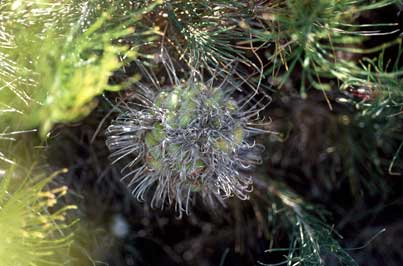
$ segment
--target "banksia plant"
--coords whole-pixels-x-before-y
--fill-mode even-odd
[[[263,147],[255,143],[253,137],[264,131],[255,127],[261,109],[265,107],[261,102],[254,104],[246,96],[246,100],[237,100],[232,95],[237,90],[239,85],[226,81],[216,86],[214,80],[204,81],[195,73],[185,82],[179,81],[173,73],[174,83],[170,86],[159,91],[142,85],[142,92],[136,92],[136,102],[130,103],[123,107],[120,114],[107,129],[107,145],[115,162],[131,157],[123,170],[128,172],[122,179],[130,179],[129,185],[138,199],[144,200],[148,192],[154,190],[150,206],[163,208],[166,203],[170,204],[175,203],[175,208],[179,213],[188,212],[195,193],[199,193],[205,201],[214,206],[216,202],[221,202],[226,198],[233,196],[246,200],[252,187],[252,178],[246,171],[252,169],[261,162],[260,153]]]
[[[67,190],[65,186],[49,190],[45,190],[45,185],[46,187],[53,177],[47,178],[37,177],[20,179],[17,184],[14,174],[17,171],[9,170],[1,177],[0,186],[0,235],[2,240],[0,243],[0,260],[2,265],[7,266],[20,266],[30,265],[34,266],[51,265],[62,265],[62,250],[66,252],[71,240],[71,236],[68,232],[62,233],[69,226],[65,220],[66,211],[75,207],[71,206],[61,207],[51,213],[48,208],[55,208],[58,199],[66,194]]]
[[[356,242],[357,232],[366,228],[382,228],[401,219],[391,210],[402,206],[401,195],[395,188],[401,187],[403,139],[402,128],[403,90],[401,0],[395,0],[119,0],[0,0],[0,185],[0,266],[85,265],[290,265],[313,266],[355,265],[357,245],[366,247],[385,230],[381,230],[365,243]],[[31,174],[26,178],[20,178],[20,171],[36,162],[33,173],[65,168],[71,170],[56,182]],[[75,238],[71,233],[71,224],[77,217],[82,223],[82,233],[75,227]],[[389,262],[397,259],[382,258],[380,265],[401,266]],[[66,213],[72,206],[78,206],[79,211]]]

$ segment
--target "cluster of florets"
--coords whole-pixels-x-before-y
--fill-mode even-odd
[[[152,190],[151,207],[164,207],[165,203],[171,204],[175,203],[176,208],[179,213],[188,212],[190,203],[194,200],[193,194],[200,194],[204,200],[211,204],[222,202],[226,198],[233,196],[243,199],[247,199],[252,187],[252,179],[245,171],[260,163],[261,146],[255,144],[253,137],[259,130],[250,126],[249,119],[256,114],[256,106],[251,106],[246,110],[242,111],[247,104],[238,102],[231,96],[231,92],[220,87],[212,87],[200,82],[187,82],[168,91],[164,90],[153,96],[137,96],[138,102],[125,107],[123,111],[107,129],[107,146],[112,152],[111,157],[118,161],[126,157],[130,158],[122,171],[129,171],[124,178],[130,178],[129,187],[133,187],[133,193],[140,200],[147,198],[148,192]]]

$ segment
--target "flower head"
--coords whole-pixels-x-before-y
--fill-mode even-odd
[[[249,102],[239,101],[231,96],[236,88],[227,82],[215,87],[212,82],[202,82],[192,78],[185,82],[177,82],[170,88],[154,93],[142,86],[144,93],[136,93],[136,102],[128,104],[107,129],[107,145],[115,162],[127,157],[131,157],[123,170],[128,172],[123,178],[130,178],[129,187],[133,187],[133,193],[140,200],[144,200],[149,191],[153,191],[151,202],[152,207],[164,207],[165,202],[174,203],[178,212],[189,212],[189,206],[195,194],[199,193],[205,201],[213,205],[233,195],[241,199],[247,199],[252,187],[252,179],[245,172],[261,162],[260,152],[262,148],[253,141],[253,136],[261,131],[251,126],[251,118],[256,117],[261,104],[251,105],[247,108]]]

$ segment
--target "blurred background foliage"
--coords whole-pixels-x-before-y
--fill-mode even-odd
[[[25,176],[14,168],[10,168],[6,172],[2,173],[2,179],[0,185],[0,200],[1,204],[0,219],[0,225],[2,240],[0,246],[0,257],[3,265],[7,266],[22,265],[31,265],[35,266],[48,265],[60,265],[69,260],[67,253],[69,245],[72,243],[72,234],[66,231],[73,225],[75,221],[66,221],[66,215],[69,210],[76,209],[73,205],[58,206],[58,200],[67,193],[67,186],[52,188],[47,186],[55,176],[46,178],[39,175],[29,176]]]
[[[1,123],[15,129],[30,129],[36,127],[40,127],[42,135],[46,135],[54,124],[64,122],[73,122],[89,113],[96,106],[93,98],[105,91],[115,91],[121,89],[120,85],[113,85],[108,82],[113,72],[121,68],[126,60],[133,60],[136,55],[136,48],[135,41],[140,35],[145,39],[153,33],[153,29],[137,33],[132,27],[140,17],[141,10],[137,10],[130,13],[125,5],[107,1],[101,4],[96,1],[5,1],[1,3],[1,18],[0,23],[3,35],[0,52],[2,60],[1,65],[2,83],[0,96],[2,107],[2,114]],[[124,39],[130,36],[134,44],[130,47],[122,43]]]

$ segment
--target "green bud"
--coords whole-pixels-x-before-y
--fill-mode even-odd
[[[157,107],[161,108],[165,108],[165,107],[164,103],[168,95],[168,93],[164,91],[163,91],[161,92],[160,92],[158,96],[156,98],[154,103]]]
[[[204,162],[203,161],[199,159],[199,160],[196,161],[195,166],[196,169],[200,169],[205,167],[206,166]]]
[[[192,118],[193,118],[191,113],[182,113],[179,119],[179,124],[181,128],[186,128],[192,120]]]
[[[219,90],[216,89],[214,92],[212,99],[217,103],[221,102],[223,100],[224,96],[224,95],[223,91]]]
[[[180,145],[171,143],[171,145],[170,143],[167,147],[167,151],[171,154],[177,154],[180,150]]]
[[[145,143],[148,148],[152,147],[158,144],[158,142],[155,138],[152,131],[150,131],[146,133],[145,138]]]
[[[166,117],[166,121],[168,125],[172,128],[176,128],[178,127],[177,122],[177,114],[178,113],[174,112],[169,111],[168,113],[167,111]]]
[[[214,145],[214,149],[215,147],[216,149],[221,151],[227,153],[231,151],[231,147],[230,145],[225,139],[221,138],[217,140],[216,140],[213,145]]]
[[[167,107],[169,110],[176,111],[180,104],[180,92],[177,90],[173,90],[169,95],[166,100]]]
[[[154,129],[151,131],[153,136],[155,140],[155,141],[160,142],[165,138],[166,138],[166,134],[162,125],[160,124],[162,123],[155,123],[154,125]]]
[[[234,100],[231,100],[226,103],[226,107],[228,110],[229,111],[234,112],[232,111],[237,111],[235,110],[239,107],[238,106]]]
[[[153,169],[161,170],[163,168],[162,165],[161,160],[157,159],[151,157],[151,159],[150,157],[147,161],[148,163],[151,167]]]
[[[242,142],[245,136],[244,131],[244,130],[241,126],[237,126],[234,130],[233,140],[236,145],[240,145]]]

